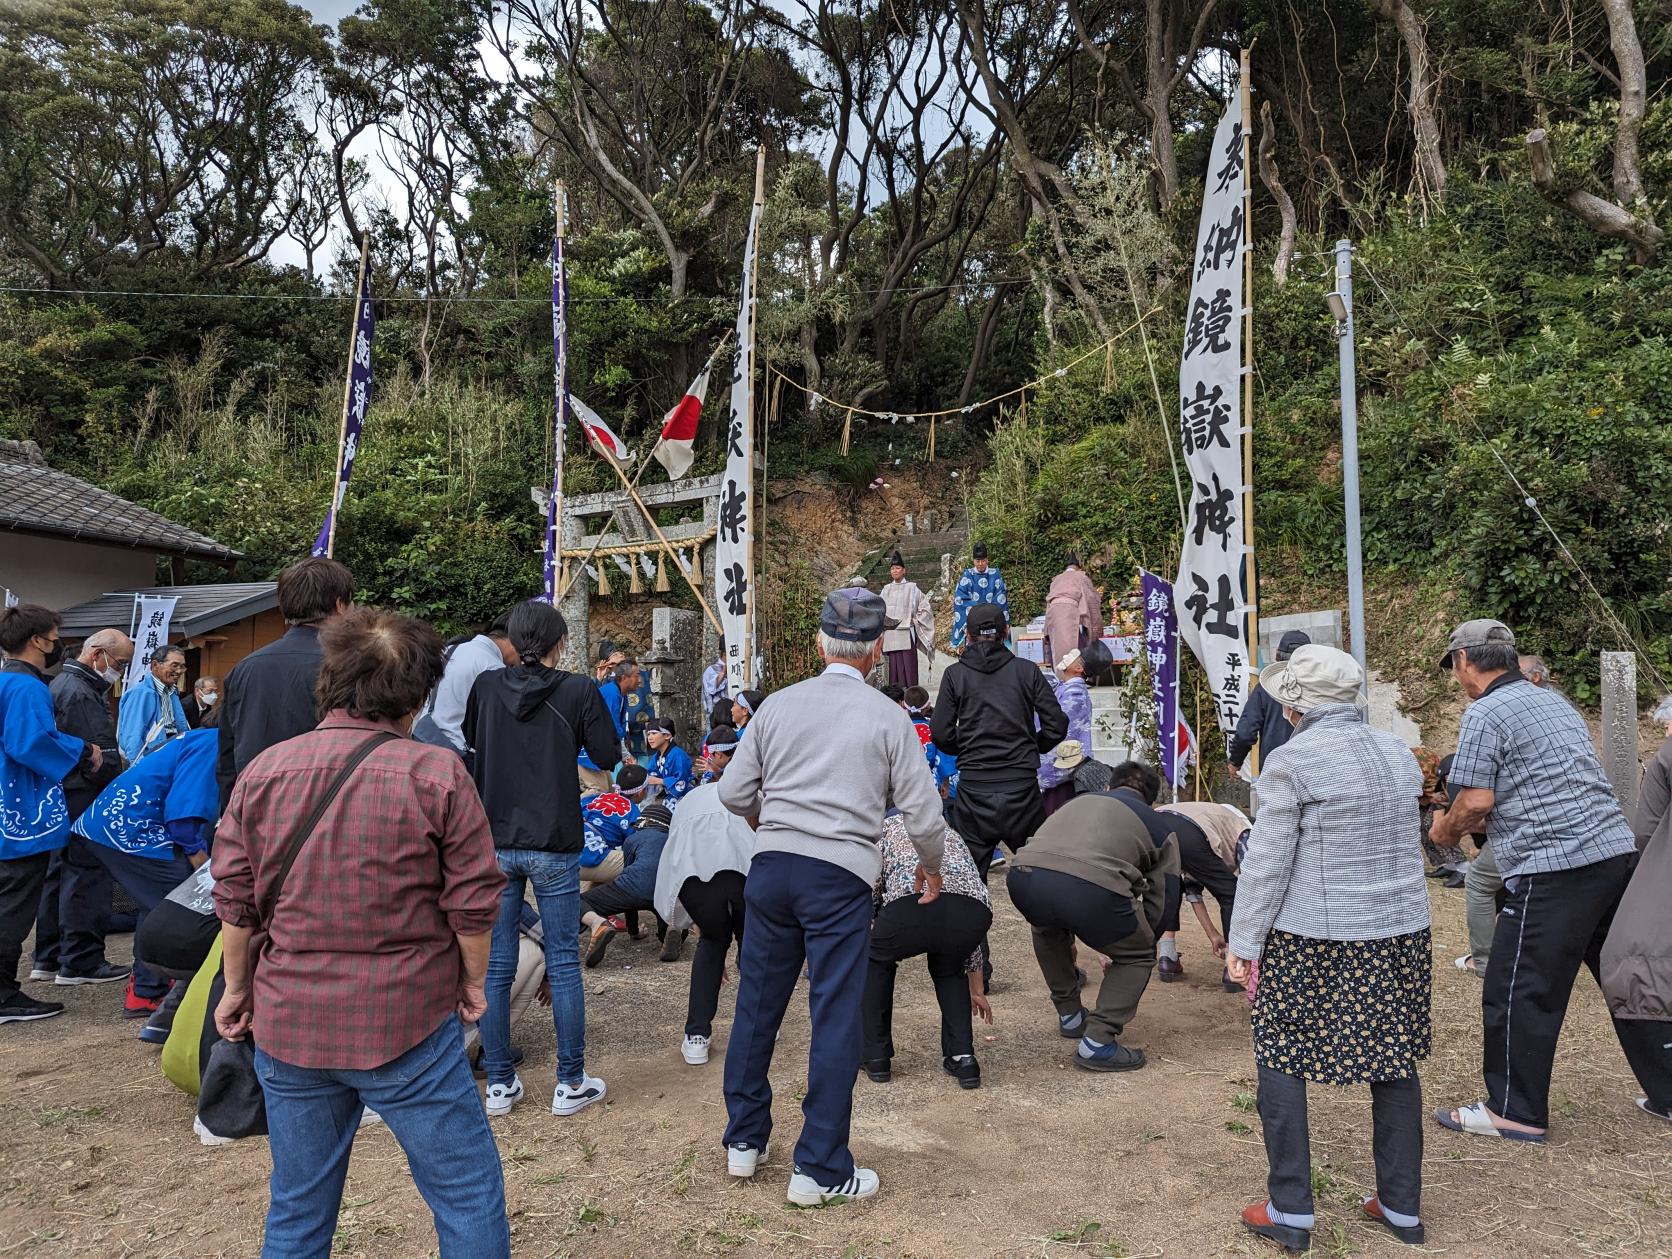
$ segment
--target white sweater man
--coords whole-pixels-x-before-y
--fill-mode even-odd
[[[853,1087],[862,1055],[862,1004],[874,885],[882,863],[878,843],[887,809],[898,807],[920,860],[916,881],[925,903],[939,896],[943,827],[939,796],[907,713],[863,680],[879,661],[884,630],[892,627],[880,596],[861,588],[845,588],[826,597],[817,644],[827,667],[823,674],[776,693],[761,707],[718,788],[725,807],[756,822],[756,850],[745,890],[747,929],[740,954],[737,1006],[724,1070],[729,1171],[750,1177],[765,1154],[772,1121],[769,1070],[776,1037],[805,959],[808,970],[812,1036],[801,1130],[788,1200],[806,1206],[873,1196],[880,1185],[875,1171],[856,1167],[848,1145]]]

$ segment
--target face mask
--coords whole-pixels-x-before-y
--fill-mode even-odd
[[[201,701],[204,706],[212,706],[218,701],[218,693],[211,691],[202,693]]]
[[[64,652],[64,645],[62,639],[54,641],[50,650],[46,653],[44,667],[49,669],[55,667],[61,662]]]
[[[106,667],[99,671],[99,676],[109,684],[113,685],[123,677],[123,670],[107,661]]]

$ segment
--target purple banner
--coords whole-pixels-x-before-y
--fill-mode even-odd
[[[330,507],[313,545],[312,556],[327,556],[333,554],[335,528],[348,486],[359,445],[364,422],[371,398],[373,382],[372,351],[375,329],[375,319],[371,288],[370,268],[363,259],[354,334],[352,341],[336,482]]]
[[[1176,789],[1183,767],[1179,753],[1178,686],[1178,652],[1179,628],[1171,583],[1141,568],[1141,585],[1144,602],[1145,648],[1156,712],[1156,727],[1163,778]]]
[[[568,410],[566,314],[567,296],[563,234],[554,230],[552,253],[552,308],[555,394],[554,415],[553,476],[547,506],[543,562],[544,596],[548,603],[557,603],[560,568],[562,479]],[[565,207],[557,207],[560,222]]]

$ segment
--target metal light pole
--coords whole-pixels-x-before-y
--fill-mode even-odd
[[[1339,349],[1342,439],[1342,468],[1344,491],[1350,639],[1351,652],[1369,684],[1366,664],[1359,480],[1354,312],[1351,265],[1352,245],[1345,239],[1336,241],[1336,289],[1325,296],[1334,319]]]

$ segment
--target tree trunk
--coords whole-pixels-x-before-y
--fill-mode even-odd
[[[1410,63],[1407,105],[1416,142],[1415,160],[1417,177],[1425,197],[1431,195],[1436,204],[1444,204],[1448,174],[1443,161],[1437,115],[1438,84],[1435,80],[1427,44],[1425,23],[1405,0],[1376,0],[1376,11],[1392,22],[1400,35]]]
[[[1638,208],[1647,200],[1640,169],[1640,134],[1646,112],[1646,76],[1644,55],[1634,22],[1631,0],[1600,0],[1609,24],[1611,46],[1619,71],[1620,104],[1614,159],[1613,183],[1616,200],[1624,207]]]
[[[1534,185],[1546,199],[1564,207],[1600,234],[1618,237],[1632,244],[1638,261],[1643,264],[1652,260],[1664,235],[1663,230],[1645,216],[1640,216],[1580,188],[1564,188],[1559,185],[1546,131],[1540,127],[1529,133],[1525,141]]]
[[[1292,200],[1282,183],[1275,159],[1276,140],[1271,102],[1267,100],[1261,104],[1261,129],[1258,153],[1258,164],[1261,181],[1278,204],[1281,222],[1278,249],[1272,267],[1274,282],[1279,289],[1286,283],[1288,268],[1294,252],[1297,223],[1296,209]]]

